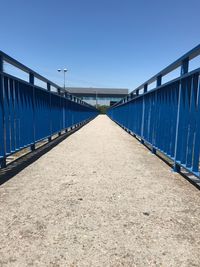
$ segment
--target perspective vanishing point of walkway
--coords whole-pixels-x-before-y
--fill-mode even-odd
[[[200,246],[200,198],[199,191],[181,176],[172,172],[170,167],[153,154],[136,140],[124,131],[106,116],[98,116],[97,118],[66,139],[43,156],[0,187],[0,266],[53,266],[81,266],[159,266],[168,267],[200,266],[199,250]]]

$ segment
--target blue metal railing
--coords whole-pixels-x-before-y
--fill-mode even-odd
[[[121,126],[126,130],[139,138],[141,142],[150,145],[154,154],[157,150],[164,154],[174,162],[174,171],[180,171],[180,167],[182,167],[199,178],[200,133],[200,69],[189,72],[189,62],[200,54],[200,44],[192,50],[160,72],[144,83],[133,91],[125,98],[110,108],[107,113],[109,117]],[[169,73],[178,68],[181,67],[180,77],[174,79],[162,85],[162,78]],[[156,88],[148,91],[148,86],[156,80]]]
[[[4,167],[6,164],[6,158],[13,153],[30,146],[33,151],[35,148],[35,144],[40,141],[48,138],[50,142],[52,136],[56,133],[60,135],[63,130],[67,131],[83,124],[95,117],[99,112],[92,106],[84,102],[80,99],[64,91],[60,87],[22,64],[4,53],[0,51],[0,167]],[[29,74],[29,82],[24,81],[5,72],[3,66],[5,62],[6,62]],[[34,77],[46,83],[46,89],[39,87],[34,84]],[[57,92],[51,92],[51,86],[57,89]]]

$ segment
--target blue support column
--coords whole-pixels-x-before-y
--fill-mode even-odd
[[[144,140],[142,138],[140,142],[142,143],[140,144],[144,144]]]
[[[159,75],[157,78],[156,84],[157,88],[159,86],[161,86],[162,82],[162,75]]]
[[[174,165],[173,171],[176,172],[180,172],[180,164],[179,166],[176,162]]]
[[[181,76],[187,73],[188,73],[189,67],[189,58],[188,58],[184,60],[183,61],[181,67]]]
[[[178,143],[179,139],[179,135],[181,134],[179,129],[180,117],[181,116],[180,111],[181,106],[182,92],[182,82],[180,82],[179,89],[178,107],[177,114],[176,130],[175,147],[174,167],[174,169],[173,167],[174,172],[180,172],[180,165],[177,164],[177,152],[179,144]],[[181,72],[180,74],[181,76],[187,73],[188,73],[189,65],[189,57],[182,62],[181,68]]]
[[[145,99],[143,95],[143,102],[142,106],[143,104],[142,111],[142,118],[141,133],[141,137],[144,138],[144,122],[145,108]],[[145,84],[144,87],[144,93],[146,93],[147,92],[148,84]],[[141,143],[144,144],[144,140],[142,139],[141,138]]]
[[[50,90],[51,92],[51,87],[50,83],[47,82],[47,90],[49,93],[49,110],[50,108],[49,116],[50,116],[49,120],[50,126],[49,125],[50,134],[48,138],[49,143],[52,139],[52,135],[51,137],[52,133],[52,123],[51,108],[51,95]]]
[[[153,146],[151,150],[152,154],[156,154],[156,150]]]
[[[155,147],[156,143],[155,145],[156,133],[156,121],[154,118],[154,124],[152,128],[152,143]],[[160,76],[157,76],[156,83],[156,87],[157,87],[161,86],[162,82],[162,75],[158,75]],[[155,101],[154,105],[157,106],[157,90],[155,93],[155,98],[154,102]],[[153,154],[156,154],[156,148],[152,146],[152,149],[151,150]],[[154,112],[156,112],[155,109]]]
[[[1,155],[2,157],[0,159],[0,168],[5,168],[6,166],[6,135],[5,120],[5,116],[4,101],[3,84],[3,59],[1,55],[0,56],[0,104],[3,106],[1,107],[2,113],[2,123],[3,127],[2,132],[3,136],[2,145],[2,149],[3,155]]]
[[[67,92],[65,92],[65,98],[68,99],[69,99],[69,96]],[[65,133],[69,132],[68,131],[68,128],[66,126]],[[68,101],[67,104],[68,106]]]
[[[61,136],[61,127],[62,119],[60,116],[60,131],[58,132],[58,136]],[[59,87],[58,90],[58,95],[61,96],[61,91]],[[61,107],[61,97],[60,99],[60,109]]]
[[[148,88],[148,84],[145,84],[144,87],[144,93],[146,93]]]
[[[31,146],[31,151],[34,151],[35,149],[35,97],[34,82],[34,75],[33,73],[29,73],[29,82],[32,86],[33,94],[33,144]]]

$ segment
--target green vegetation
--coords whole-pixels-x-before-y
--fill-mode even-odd
[[[97,108],[100,112],[100,114],[106,114],[106,112],[109,107],[110,106],[102,105],[103,106],[98,105]]]

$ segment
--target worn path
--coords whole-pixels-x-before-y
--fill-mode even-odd
[[[72,267],[79,266],[142,266],[161,266],[165,267],[200,266],[200,195],[198,190],[179,175],[172,173],[170,168],[138,142],[105,116],[100,116],[68,138],[10,180],[0,187],[0,266],[40,266],[68,266]]]

